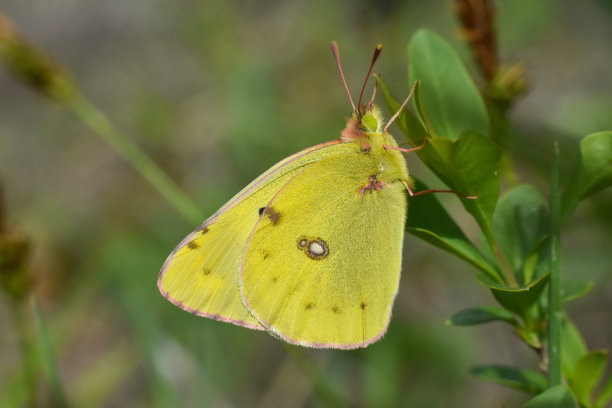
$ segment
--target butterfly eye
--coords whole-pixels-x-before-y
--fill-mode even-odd
[[[367,131],[372,132],[376,132],[378,129],[378,122],[376,118],[370,113],[366,113],[362,118],[361,121],[361,125],[364,126]]]

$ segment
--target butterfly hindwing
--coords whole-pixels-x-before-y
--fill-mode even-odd
[[[357,144],[346,144],[343,151],[309,166],[293,176],[260,211],[261,215],[244,249],[240,276],[241,296],[251,312],[263,326],[288,342],[314,347],[355,348],[364,346],[378,339],[386,330],[399,281],[404,220],[406,211],[406,202],[402,183],[391,183],[380,189],[367,189],[369,177],[379,172],[377,162],[360,150]]]

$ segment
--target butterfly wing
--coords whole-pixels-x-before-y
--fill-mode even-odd
[[[250,233],[260,217],[258,210],[266,205],[280,188],[289,180],[304,169],[318,161],[334,155],[341,145],[339,141],[332,141],[306,149],[283,160],[256,179],[183,240],[170,255],[163,266],[158,279],[158,287],[163,296],[174,304],[190,313],[255,329],[265,330],[243,305],[239,294],[238,279],[241,255]]]
[[[288,342],[313,347],[346,349],[364,347],[382,337],[388,325],[392,306],[399,282],[404,221],[406,212],[406,201],[402,183],[391,183],[380,189],[364,189],[370,176],[379,173],[378,164],[360,150],[357,144],[349,143],[350,149],[316,163],[295,174],[267,204],[248,241],[243,254],[240,281],[243,300],[251,312],[263,326]]]

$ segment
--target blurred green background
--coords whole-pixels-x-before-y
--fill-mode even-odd
[[[0,67],[0,185],[4,194],[6,223],[29,239],[32,249],[30,267],[43,316],[47,324],[64,393],[72,406],[317,406],[324,405],[450,407],[520,406],[529,396],[470,378],[469,367],[486,363],[518,364],[534,368],[538,358],[515,339],[510,329],[497,323],[470,329],[445,326],[445,319],[461,308],[494,302],[488,291],[476,281],[469,265],[408,235],[405,240],[402,282],[389,331],[381,341],[361,351],[308,350],[287,346],[268,335],[190,315],[163,299],[156,288],[157,273],[169,252],[196,225],[189,225],[121,158],[63,108],[31,91]],[[357,94],[376,43],[385,46],[377,68],[398,99],[408,94],[406,45],[412,33],[423,26],[436,30],[455,45],[475,76],[479,75],[460,36],[452,1],[176,1],[146,0],[88,2],[81,0],[29,1],[3,0],[1,9],[27,38],[64,65],[95,105],[170,174],[209,215],[256,176],[281,159],[307,146],[337,138],[351,109],[328,46],[333,39],[338,42],[345,73],[353,95]],[[514,134],[509,150],[521,179],[546,189],[553,140],[561,141],[564,175],[573,168],[578,140],[590,132],[612,129],[612,4],[607,1],[496,1],[501,61],[524,64],[532,89],[511,111]],[[608,190],[582,204],[563,232],[563,275],[594,280],[597,284],[589,295],[567,305],[591,349],[612,348],[612,257],[612,192]],[[18,382],[22,359],[11,298],[0,292],[0,394]],[[440,197],[472,238],[477,239],[477,230],[454,197]],[[409,159],[410,171],[432,185],[440,184],[413,155]],[[36,401],[44,407],[51,386],[41,378]]]

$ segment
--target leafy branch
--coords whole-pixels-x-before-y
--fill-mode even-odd
[[[561,195],[558,176],[558,147],[554,147],[549,201],[534,186],[516,183],[500,196],[500,176],[502,171],[511,171],[512,164],[503,149],[504,141],[496,132],[509,133],[507,120],[500,120],[519,94],[517,84],[526,84],[524,80],[500,82],[497,74],[488,75],[487,100],[483,99],[459,57],[446,41],[430,30],[418,30],[408,46],[410,83],[420,80],[414,101],[415,113],[404,111],[396,122],[411,144],[418,145],[428,136],[431,140],[417,153],[423,162],[452,190],[479,197],[474,201],[457,196],[481,228],[481,246],[471,242],[434,196],[412,199],[406,231],[466,261],[476,269],[478,281],[489,289],[499,306],[475,306],[458,312],[447,321],[450,325],[464,326],[499,321],[510,325],[516,335],[540,356],[540,372],[517,367],[496,365],[475,367],[472,372],[475,376],[538,396],[527,405],[534,407],[572,407],[574,398],[582,407],[604,407],[612,398],[612,378],[608,378],[599,393],[594,395],[605,370],[607,351],[588,352],[579,333],[562,310],[563,303],[587,294],[593,284],[587,281],[567,281],[560,279],[561,227],[582,199],[612,185],[612,130],[587,135],[581,142],[580,155],[573,177]],[[395,112],[399,106],[380,76],[375,76],[390,112]],[[503,85],[511,88],[506,94],[500,90]],[[420,190],[428,187],[417,181]]]

